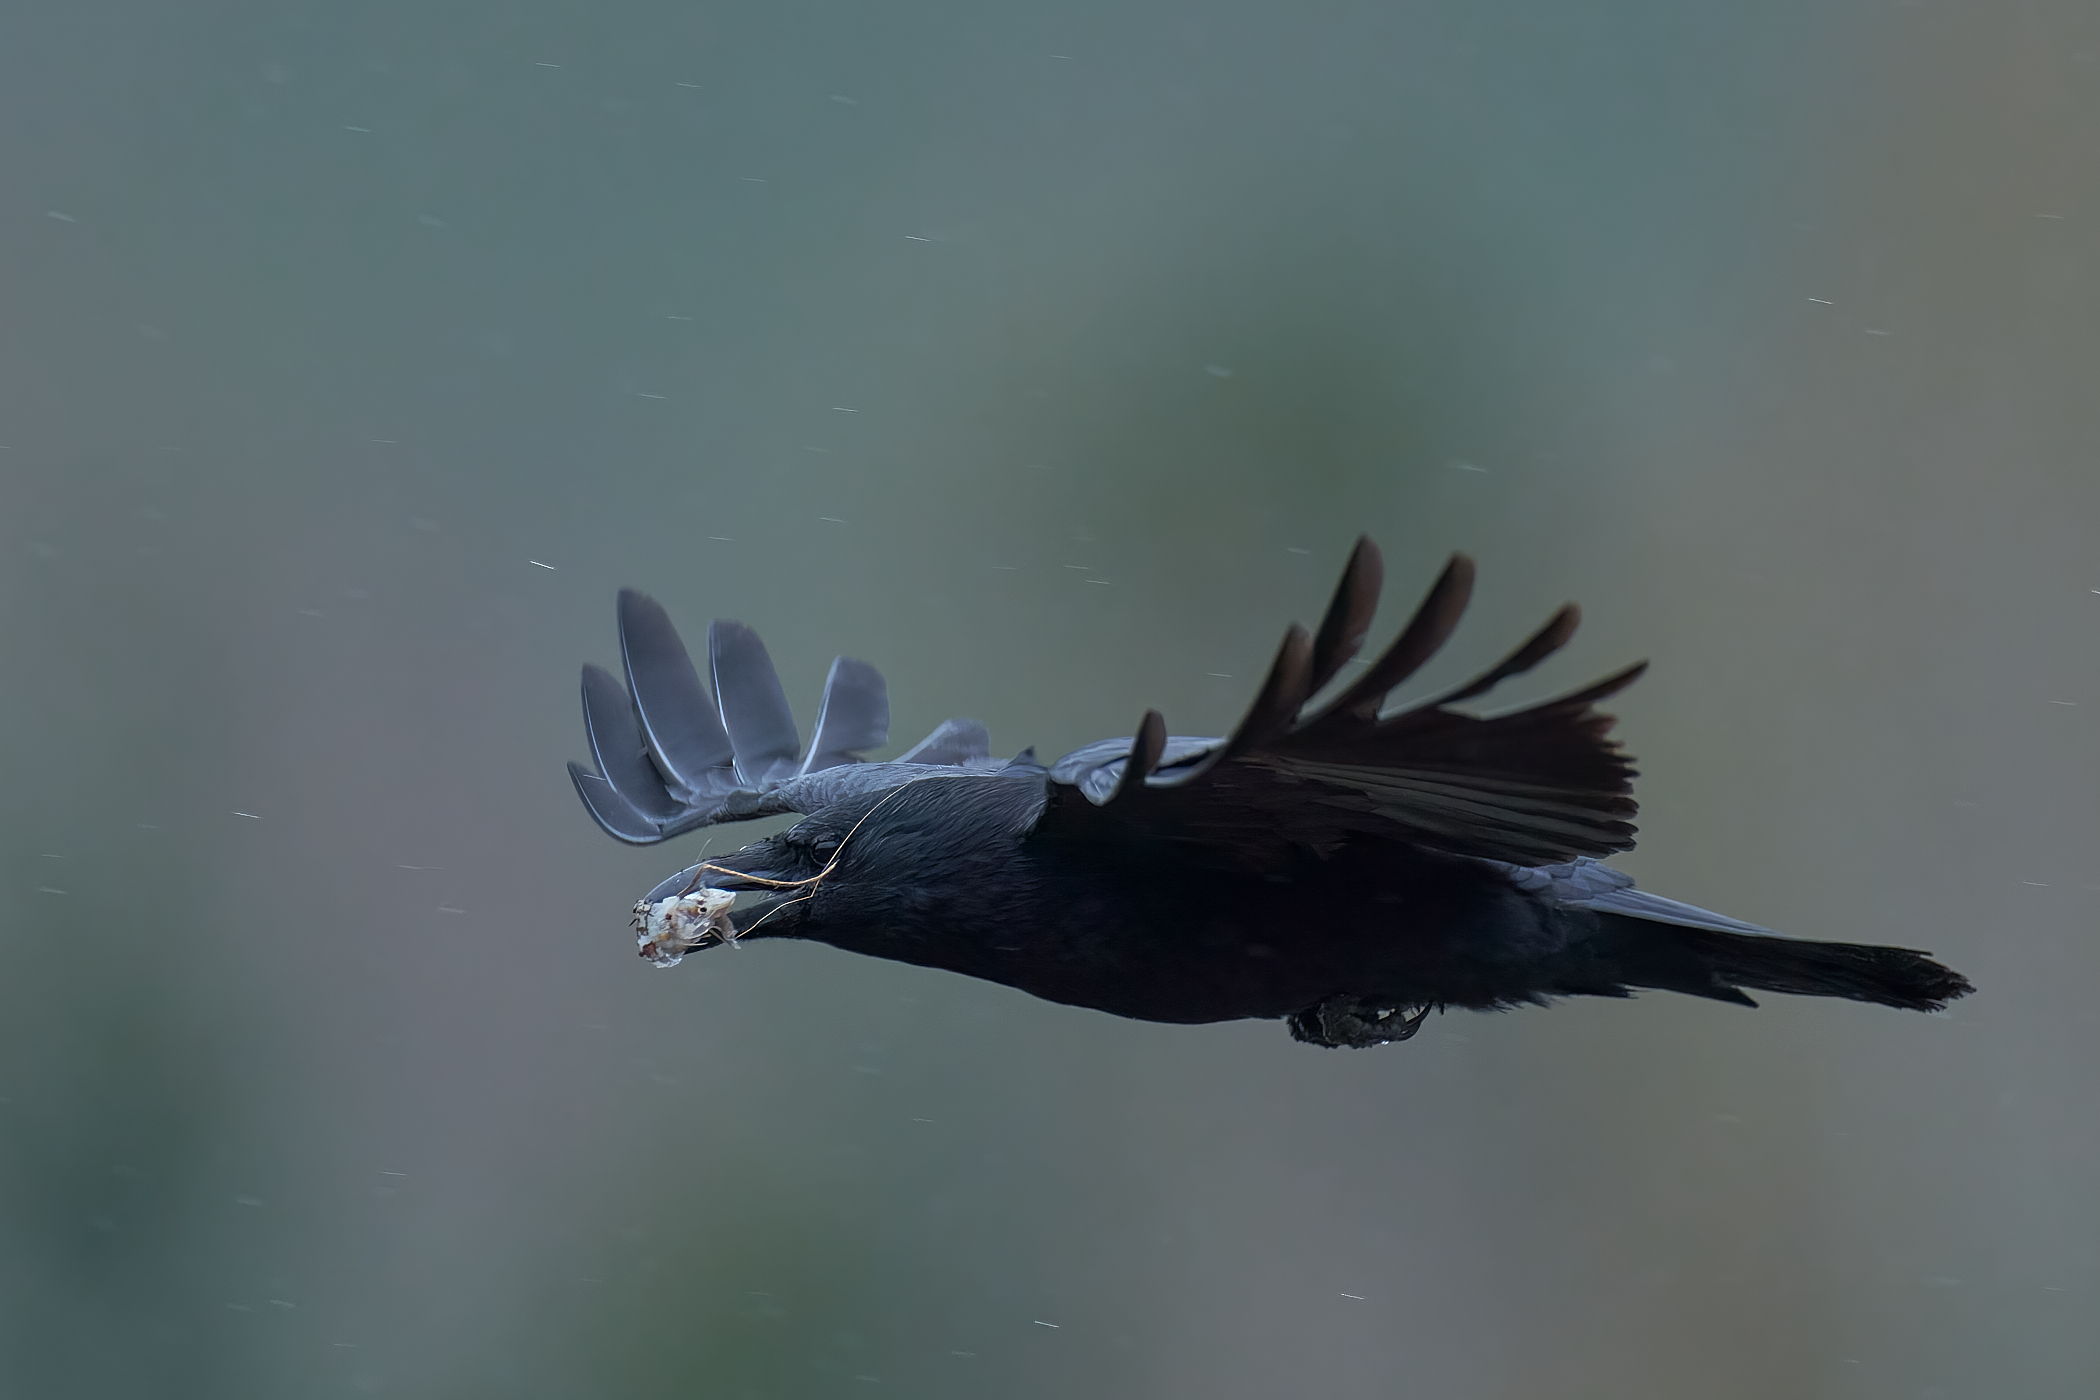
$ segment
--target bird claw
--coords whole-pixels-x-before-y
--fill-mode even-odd
[[[1287,1018],[1292,1037],[1298,1041],[1333,1048],[1363,1048],[1408,1040],[1418,1033],[1426,1016],[1437,1006],[1432,1002],[1394,1004],[1388,1000],[1336,995]]]

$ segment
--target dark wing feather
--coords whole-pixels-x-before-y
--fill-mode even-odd
[[[1134,735],[1121,777],[1109,798],[1110,802],[1141,789],[1157,768],[1166,746],[1167,738],[1163,716],[1156,710],[1148,710]]]
[[[1248,714],[1225,741],[1169,738],[1152,712],[1132,741],[1091,745],[1054,765],[1052,780],[1078,789],[1097,816],[1058,801],[1045,821],[1131,823],[1196,840],[1273,837],[1321,848],[1355,831],[1377,832],[1456,853],[1529,866],[1610,854],[1633,845],[1632,763],[1608,736],[1613,720],[1593,706],[1638,678],[1645,662],[1555,700],[1484,718],[1449,708],[1537,665],[1567,642],[1580,616],[1566,606],[1507,657],[1465,685],[1410,708],[1381,714],[1390,691],[1414,673],[1453,631],[1472,585],[1472,562],[1455,555],[1401,635],[1365,673],[1322,707],[1307,709],[1314,693],[1354,655],[1368,621],[1364,584],[1380,576],[1376,546],[1360,540],[1317,635],[1293,626]]]
[[[1475,575],[1473,560],[1462,554],[1454,554],[1398,638],[1347,689],[1305,722],[1320,725],[1334,733],[1372,724],[1390,692],[1414,674],[1452,635],[1469,601]]]
[[[1360,651],[1372,621],[1383,582],[1382,556],[1369,538],[1360,538],[1345,566],[1344,572],[1318,632],[1313,639],[1309,691],[1319,691]]]

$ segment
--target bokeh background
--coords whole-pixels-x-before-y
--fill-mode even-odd
[[[2074,2],[1519,0],[199,3],[75,0],[0,17],[0,1391],[24,1397],[1258,1397],[2055,1397],[2095,1393],[2100,847],[2100,11]],[[626,908],[701,843],[633,851],[594,830],[561,770],[583,753],[576,666],[615,658],[613,590],[651,589],[695,637],[714,614],[761,629],[806,720],[832,654],[862,655],[890,676],[899,748],[954,713],[1054,754],[1162,708],[1182,733],[1228,726],[1288,620],[1314,616],[1358,531],[1388,551],[1389,628],[1454,547],[1482,561],[1475,613],[1428,683],[1470,670],[1572,596],[1592,622],[1522,693],[1540,696],[1645,654],[1655,670],[1616,705],[1642,763],[1644,885],[1798,933],[1933,948],[1984,988],[1943,1017],[1774,997],[1756,1014],[1669,996],[1433,1021],[1415,1043],[1362,1054],[1310,1049],[1267,1022],[1184,1029],[1123,1022],[946,975],[781,944],[651,970],[634,957]]]

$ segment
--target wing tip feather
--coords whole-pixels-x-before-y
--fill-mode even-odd
[[[624,843],[634,845],[652,845],[665,839],[661,827],[646,817],[607,780],[572,760],[566,765],[576,790],[587,810],[603,831]]]
[[[1416,841],[1464,854],[1545,864],[1630,850],[1635,838],[1632,760],[1608,734],[1616,720],[1593,705],[1641,677],[1647,663],[1635,663],[1568,695],[1491,717],[1445,708],[1530,670],[1569,643],[1583,619],[1578,604],[1565,604],[1503,659],[1452,692],[1386,716],[1377,713],[1386,697],[1449,639],[1469,601],[1478,566],[1469,554],[1454,550],[1402,632],[1365,674],[1313,714],[1303,713],[1311,696],[1356,650],[1369,613],[1364,586],[1383,570],[1375,544],[1363,536],[1352,553],[1316,636],[1292,624],[1261,686],[1229,740],[1170,782],[1149,777],[1158,760],[1150,745],[1165,727],[1151,710],[1126,749],[1128,756],[1113,785],[1080,783],[1096,806],[1146,787],[1185,788],[1235,758],[1287,770],[1336,767],[1328,779],[1350,786],[1342,769],[1422,766],[1447,775],[1455,790],[1416,813],[1380,811]],[[1315,826],[1344,822],[1343,805],[1325,807]],[[1321,780],[1308,770],[1292,781]]]

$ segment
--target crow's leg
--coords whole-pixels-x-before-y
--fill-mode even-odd
[[[1430,1002],[1396,1004],[1387,999],[1334,996],[1287,1018],[1293,1039],[1332,1048],[1362,1048],[1412,1039],[1436,1003]]]

